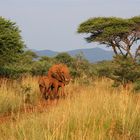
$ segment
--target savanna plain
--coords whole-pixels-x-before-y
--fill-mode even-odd
[[[115,88],[111,87],[112,81],[106,78],[102,78],[96,79],[87,84],[80,83],[80,80],[75,80],[65,87],[66,98],[60,97],[60,99],[50,100],[42,100],[38,86],[38,78],[36,77],[27,76],[17,81],[10,81],[6,79],[1,79],[0,92],[0,139],[3,140],[140,140],[140,97],[139,93],[133,93],[130,85],[129,89],[124,89],[123,87]]]

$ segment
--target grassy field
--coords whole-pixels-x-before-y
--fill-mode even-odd
[[[89,84],[80,85],[78,80],[73,83],[70,83],[65,89],[67,94],[68,94],[66,99],[61,99],[58,101],[46,101],[51,103],[50,105],[41,111],[37,111],[27,112],[21,113],[21,109],[27,106],[39,106],[40,96],[37,82],[37,78],[27,77],[18,82],[19,81],[11,82],[3,81],[0,88],[0,114],[2,115],[10,111],[10,118],[1,122],[0,127],[0,139],[3,140],[140,140],[140,95],[133,93],[129,90],[125,90],[122,88],[116,88],[111,87],[111,81],[107,79],[98,79],[94,81]]]

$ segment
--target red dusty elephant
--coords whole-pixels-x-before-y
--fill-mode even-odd
[[[69,70],[67,66],[63,64],[57,64],[55,65],[54,65],[49,69],[48,74],[47,76],[44,76],[39,79],[39,86],[42,96],[46,98],[46,93],[50,94],[51,91],[55,96],[58,96],[58,92],[60,87],[61,87],[61,94],[64,95],[64,89],[65,85],[69,84],[71,78],[70,77]]]
[[[40,77],[38,82],[40,91],[43,98],[47,99],[46,93],[50,93],[51,88],[51,84],[50,80],[47,76],[44,76]]]

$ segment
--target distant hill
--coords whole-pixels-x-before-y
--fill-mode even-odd
[[[80,49],[69,51],[67,52],[72,56],[73,56],[81,52],[84,54],[85,58],[91,62],[95,62],[105,60],[111,60],[113,56],[113,52],[112,51],[108,51],[98,48],[94,48],[90,49]]]
[[[84,54],[85,58],[91,62],[95,62],[105,60],[111,60],[113,56],[113,52],[111,51],[107,51],[100,48],[92,48],[90,49],[78,49],[69,51],[65,51],[68,53],[72,56],[76,56],[75,55],[80,53],[82,52]],[[32,50],[39,56],[47,56],[51,57],[55,56],[59,53],[61,52],[59,52],[48,50]]]
[[[39,56],[47,56],[52,57],[58,54],[58,52],[49,50],[31,50],[33,51]]]

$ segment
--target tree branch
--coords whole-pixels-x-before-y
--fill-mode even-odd
[[[111,41],[111,45],[116,56],[117,54],[118,56],[118,53],[116,49],[116,45],[112,42]]]
[[[136,61],[136,59],[140,54],[140,44],[136,50],[134,58]]]

